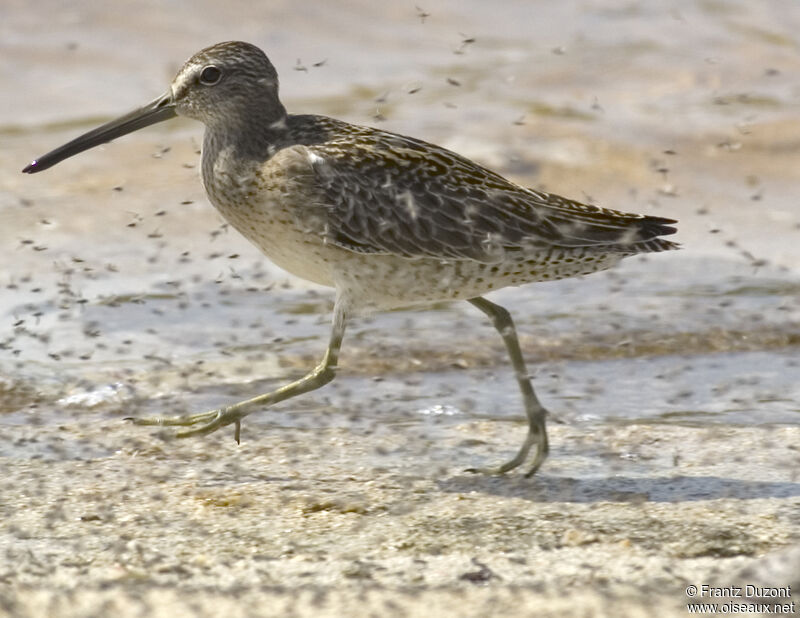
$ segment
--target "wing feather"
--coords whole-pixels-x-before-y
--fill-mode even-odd
[[[315,201],[324,213],[326,241],[349,250],[364,253],[386,253],[411,258],[430,257],[459,260],[476,260],[489,263],[500,261],[510,252],[533,253],[557,248],[628,254],[674,248],[675,244],[658,237],[676,232],[671,219],[626,213],[581,203],[555,195],[522,187],[448,150],[408,137],[324,119],[335,128],[332,139],[304,145],[314,180]]]

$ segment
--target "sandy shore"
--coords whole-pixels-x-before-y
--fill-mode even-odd
[[[702,428],[649,425],[606,427],[597,432],[556,425],[552,431],[554,455],[537,478],[476,476],[460,471],[456,462],[474,449],[503,453],[518,436],[522,426],[481,422],[464,424],[442,443],[431,444],[398,428],[372,427],[355,436],[351,430],[271,430],[237,447],[228,435],[201,440],[164,441],[147,429],[130,427],[118,420],[66,421],[62,427],[13,427],[10,446],[31,456],[7,461],[2,482],[1,616],[253,616],[258,615],[531,616],[581,615],[586,616],[684,616],[687,602],[717,600],[686,597],[686,586],[798,585],[798,552],[765,571],[763,556],[780,551],[800,539],[800,428]],[[408,456],[399,470],[380,466],[380,453],[401,450]],[[595,473],[570,474],[582,466],[595,468]]]

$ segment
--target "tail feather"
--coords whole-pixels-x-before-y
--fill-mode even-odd
[[[640,229],[645,235],[652,237],[664,236],[674,234],[678,231],[673,225],[677,224],[677,220],[661,217],[647,215],[642,218],[639,223]]]
[[[677,220],[662,217],[652,216],[643,216],[639,222],[639,234],[643,241],[633,242],[633,248],[638,252],[659,252],[669,250],[680,249],[680,244],[659,237],[675,234],[678,230],[672,225],[677,224]]]

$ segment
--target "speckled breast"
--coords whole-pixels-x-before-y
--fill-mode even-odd
[[[281,151],[265,163],[238,159],[229,151],[222,149],[209,161],[204,155],[202,170],[203,183],[211,202],[232,226],[255,245],[274,263],[296,276],[327,286],[335,285],[330,265],[339,249],[327,246],[324,240],[325,223],[317,208],[313,206],[314,199],[311,187],[303,184],[304,174],[299,163],[291,160],[293,153]]]

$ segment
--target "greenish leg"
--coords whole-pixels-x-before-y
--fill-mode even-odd
[[[216,410],[195,415],[171,417],[159,417],[146,419],[128,418],[136,425],[182,426],[199,426],[175,434],[180,438],[209,434],[226,425],[235,424],[235,437],[238,443],[241,421],[244,417],[265,407],[319,388],[333,380],[337,367],[338,357],[346,325],[346,316],[342,303],[337,301],[334,311],[332,331],[328,347],[322,360],[318,366],[304,377],[269,393]]]
[[[530,449],[536,444],[536,451],[533,464],[525,476],[529,477],[537,471],[547,456],[549,449],[545,423],[547,412],[535,395],[520,348],[513,321],[508,310],[481,297],[477,297],[467,300],[488,316],[496,329],[502,337],[511,360],[522,395],[524,405],[528,420],[528,434],[517,455],[509,461],[496,468],[473,470],[472,471],[494,474],[502,474],[519,466],[527,459]]]

